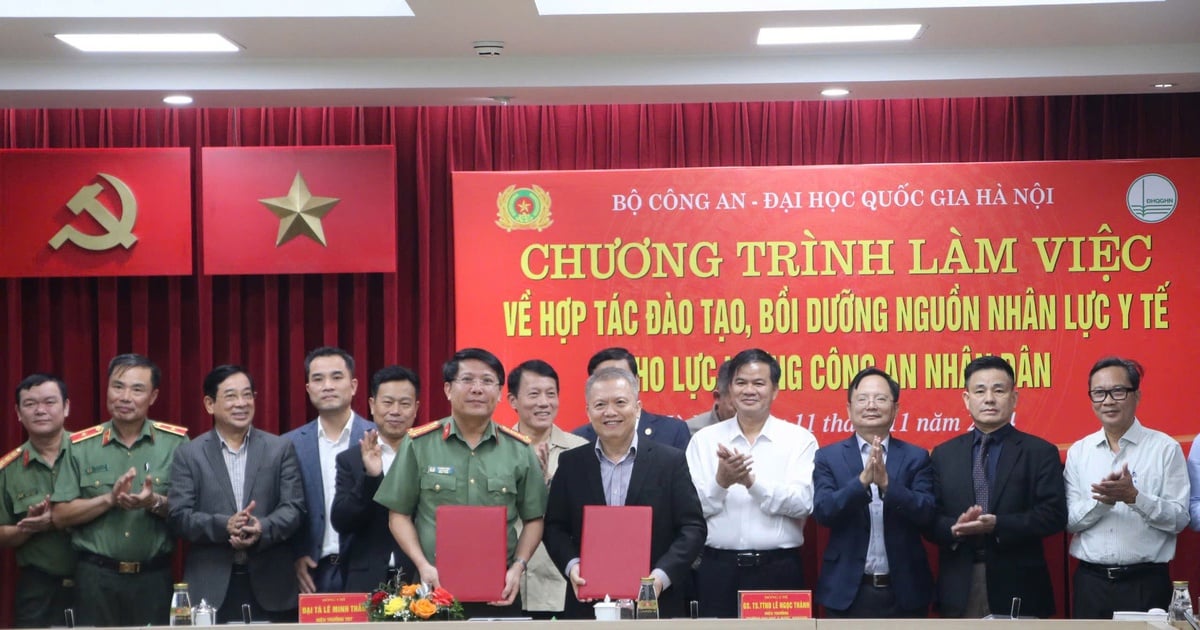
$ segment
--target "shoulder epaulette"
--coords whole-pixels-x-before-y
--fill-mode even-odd
[[[18,447],[7,454],[2,458],[0,458],[0,470],[2,470],[19,457],[23,449],[22,447]]]
[[[181,436],[187,436],[188,430],[190,430],[186,427],[156,421],[152,421],[152,425],[155,429]]]
[[[87,439],[101,435],[104,429],[103,425],[96,425],[86,429],[72,433],[70,438],[71,444],[76,444]]]
[[[496,427],[502,432],[526,444],[531,444],[531,438],[515,430],[496,423]]]
[[[409,429],[408,434],[409,439],[416,438],[434,432],[440,428],[440,422],[430,422],[418,427]]]

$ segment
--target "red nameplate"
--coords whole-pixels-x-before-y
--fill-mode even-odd
[[[739,591],[739,617],[746,619],[786,619],[790,618],[803,619],[812,618],[812,593],[809,589],[795,591]]]
[[[368,593],[342,593],[330,594],[299,594],[299,623],[343,623],[368,622],[368,617],[364,604],[368,598]]]

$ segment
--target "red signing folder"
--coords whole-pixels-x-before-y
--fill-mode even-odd
[[[485,602],[501,600],[507,566],[507,511],[505,507],[459,506],[445,506],[437,507],[436,518],[435,563],[441,585],[462,602]]]
[[[586,582],[579,590],[579,597],[601,599],[607,595],[613,599],[637,599],[641,578],[650,575],[650,556],[652,521],[652,508],[648,506],[614,506],[584,505],[580,563],[580,575]]]

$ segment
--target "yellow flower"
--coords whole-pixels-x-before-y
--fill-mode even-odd
[[[412,602],[410,609],[415,615],[422,619],[428,619],[437,612],[437,606],[427,599],[419,599]]]
[[[403,585],[400,590],[400,595],[406,598],[410,598],[414,597],[417,593],[419,588],[419,584],[410,584],[406,585]]]
[[[398,597],[393,597],[386,602],[383,609],[385,614],[389,616],[393,616],[406,608],[407,602],[404,598]]]

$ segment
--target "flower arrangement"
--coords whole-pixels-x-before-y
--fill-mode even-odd
[[[464,618],[462,606],[451,593],[442,588],[431,589],[425,584],[401,584],[397,581],[386,584],[381,584],[379,588],[369,594],[364,606],[371,621],[421,621],[433,619],[455,620]]]

